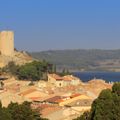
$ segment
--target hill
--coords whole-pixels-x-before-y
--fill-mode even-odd
[[[90,49],[87,50],[83,49],[80,49],[76,50],[54,50],[38,52],[34,52],[30,53],[32,57],[36,58],[37,59],[44,59],[54,64],[56,64],[57,68],[60,70],[64,68],[67,68],[73,71],[76,70],[103,70],[120,71],[120,50],[108,50]]]
[[[5,66],[10,62],[12,61],[16,63],[15,64],[21,65],[29,62],[33,61],[33,59],[27,52],[23,51],[19,51],[15,50],[14,53],[14,54],[15,55],[11,56],[0,55],[0,68],[4,67]]]

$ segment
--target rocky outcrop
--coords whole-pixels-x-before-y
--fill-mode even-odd
[[[8,64],[8,63],[12,61],[16,63],[14,64],[20,65],[25,64],[25,63],[33,61],[33,58],[25,52],[24,51],[20,52],[18,51],[14,51],[14,55],[12,56],[10,56],[0,55],[0,66],[1,68]]]

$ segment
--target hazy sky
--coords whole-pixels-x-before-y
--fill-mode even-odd
[[[15,33],[15,44],[16,48],[21,50],[36,51],[48,50],[59,49],[71,49],[88,48],[111,49],[116,49],[120,48],[120,0],[0,0],[0,30],[13,30]]]

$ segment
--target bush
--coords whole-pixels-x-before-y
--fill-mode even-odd
[[[31,106],[30,104],[32,103],[26,102],[25,102],[21,104],[15,103],[10,103],[7,108],[2,107],[2,105],[0,102],[0,120],[48,120],[46,119],[41,118],[39,112],[37,110],[33,110],[32,111]]]
[[[15,63],[13,62],[9,62],[7,66],[3,68],[3,71],[11,74],[16,76],[20,79],[25,80],[33,80],[33,81],[42,79],[45,74],[49,73],[47,72],[51,73],[53,69],[52,66],[53,68],[52,64],[47,63],[49,62],[44,61],[42,62],[38,61],[34,61],[30,63],[26,63],[26,64],[21,66],[15,65]]]

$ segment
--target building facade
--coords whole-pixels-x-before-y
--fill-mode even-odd
[[[57,87],[63,87],[67,86],[72,85],[76,86],[80,84],[80,79],[72,75],[67,75],[62,77],[56,74],[48,74],[48,82],[55,85]]]

